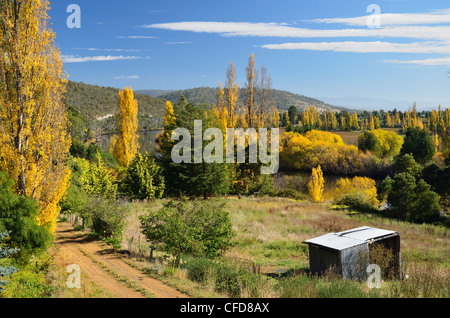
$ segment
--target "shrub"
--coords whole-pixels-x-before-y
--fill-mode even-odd
[[[46,225],[38,225],[37,218],[40,212],[40,207],[37,202],[28,197],[16,195],[12,190],[13,182],[5,173],[0,172],[0,231],[6,231],[10,232],[9,243],[14,248],[20,248],[20,252],[15,254],[14,258],[20,259],[21,262],[27,263],[31,254],[42,252],[52,242],[52,237]]]
[[[440,219],[440,213],[439,196],[434,192],[430,190],[431,187],[421,179],[416,184],[416,179],[410,173],[401,173],[396,175],[389,186],[390,190],[387,197],[387,202],[389,207],[388,214],[393,217],[403,220],[420,223],[425,222],[429,223],[437,221]]]
[[[214,269],[214,264],[209,258],[202,257],[198,258],[192,258],[187,261],[184,266],[188,271],[188,278],[192,281],[204,284],[207,281],[209,274],[210,276]]]
[[[12,266],[10,266],[4,267],[0,266],[0,278],[9,276],[18,271],[18,269]],[[3,247],[0,244],[0,260],[5,258],[19,251],[18,249]],[[4,291],[4,286],[8,284],[7,283],[6,281],[0,280],[0,293]],[[2,232],[4,233],[0,233],[0,242],[9,235],[9,232]]]
[[[365,177],[360,177],[356,176],[351,179],[347,178],[342,178],[337,181],[336,186],[334,202],[336,204],[342,204],[347,205],[359,211],[364,212],[372,211],[378,208],[379,202],[377,198],[377,189],[375,180]]]
[[[101,197],[90,197],[83,213],[88,217],[90,225],[94,233],[98,234],[100,238],[111,238],[115,240],[111,242],[120,241],[124,226],[124,220],[129,211],[127,205],[118,201]]]
[[[148,154],[143,155],[138,153],[132,162],[128,167],[124,178],[121,183],[121,188],[122,192],[128,195],[133,199],[149,199],[160,198],[163,196],[165,188],[165,181],[162,173],[162,169],[156,164],[154,159]]]
[[[431,160],[435,153],[435,147],[431,136],[427,130],[416,128],[411,128],[411,127],[406,130],[406,134],[403,145],[400,155],[411,154],[415,160],[421,164],[423,164]]]
[[[200,201],[188,202],[186,199],[179,202],[170,201],[162,208],[155,213],[150,213],[149,215],[141,217],[141,227],[144,234],[152,244],[162,244],[164,250],[175,257],[175,264],[178,266],[181,254],[187,254],[196,256],[203,255],[212,258],[220,254],[226,250],[231,246],[231,240],[234,234],[228,212],[224,208],[224,204],[213,201]]]

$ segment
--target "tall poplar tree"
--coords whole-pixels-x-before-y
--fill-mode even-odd
[[[111,140],[111,144],[112,152],[119,164],[128,167],[136,155],[139,148],[139,144],[138,140],[139,136],[137,132],[138,128],[138,120],[137,116],[138,110],[138,105],[137,100],[134,99],[134,94],[132,88],[125,88],[118,93],[119,101],[119,110],[116,116],[119,129],[119,134],[114,136]]]
[[[67,81],[59,51],[55,43],[55,35],[50,27],[48,13],[50,3],[46,0],[1,0],[0,6],[0,169],[7,172],[15,181],[18,194],[30,197],[38,201],[41,206],[40,213],[37,219],[40,225],[47,224],[53,233],[56,227],[56,218],[60,211],[58,204],[68,188],[70,176],[70,171],[65,164],[70,144],[70,138],[67,134],[67,116],[63,98]]]

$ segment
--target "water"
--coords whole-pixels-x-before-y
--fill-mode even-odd
[[[157,141],[159,136],[164,130],[156,130],[154,131],[150,131],[140,132],[139,135],[140,153],[148,153],[152,155],[156,155],[159,148],[158,142]],[[324,175],[324,201],[328,202],[332,200],[334,195],[337,181],[342,177],[331,175]],[[274,175],[275,185],[279,184],[284,176],[292,176],[297,177],[304,180],[304,182],[309,182],[312,173],[302,172],[289,172],[281,171]],[[99,144],[103,151],[109,152],[110,141],[111,135],[104,135],[101,139]]]

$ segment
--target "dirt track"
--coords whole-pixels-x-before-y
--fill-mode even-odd
[[[111,247],[101,242],[95,241],[88,238],[80,232],[74,231],[72,226],[67,223],[58,223],[55,243],[59,248],[59,250],[70,263],[79,265],[83,274],[90,280],[113,297],[124,298],[141,298],[147,296],[161,298],[185,298],[186,296],[175,289],[164,284],[160,281],[152,278],[125,263],[114,251]],[[126,282],[119,282],[118,277],[123,278]]]

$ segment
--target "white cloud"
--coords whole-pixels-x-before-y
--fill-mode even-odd
[[[428,66],[450,66],[450,57],[444,57],[442,58],[436,58],[417,60],[385,60],[384,62],[388,63],[405,64],[421,65]]]
[[[435,24],[450,23],[450,9],[445,9],[443,10],[438,10],[433,12],[425,13],[381,13],[380,16],[381,25],[385,26],[400,25],[412,25]],[[349,18],[330,18],[307,20],[311,22],[324,23],[330,24],[334,23],[357,26],[366,26],[368,18],[372,16],[370,15],[366,16],[357,17]]]
[[[272,44],[262,45],[263,48],[274,50],[305,50],[328,51],[342,52],[365,53],[424,53],[428,54],[433,53],[450,54],[450,44],[446,43],[423,42],[421,43],[394,43],[377,41],[373,42],[364,42],[347,41],[343,42],[333,42],[303,43],[292,43]]]
[[[166,23],[146,25],[142,27],[149,28],[153,28],[176,31],[186,31],[200,33],[214,33],[229,37],[234,36],[273,37],[312,38],[328,38],[347,37],[410,38],[429,40],[445,40],[450,41],[450,26],[391,26],[379,29],[359,28],[335,29],[313,29],[288,26],[284,24],[270,23],[229,22],[228,22],[176,22],[172,23]]]
[[[128,76],[115,76],[112,78],[116,80],[131,79],[137,79],[141,78],[137,75],[132,75]]]
[[[141,59],[141,57],[135,56],[109,56],[111,55],[105,56],[97,56],[85,57],[70,55],[62,55],[62,61],[65,63],[74,63],[95,62],[109,61],[124,60],[134,60]]]
[[[125,39],[154,39],[158,37],[150,36],[116,36],[116,38]]]

